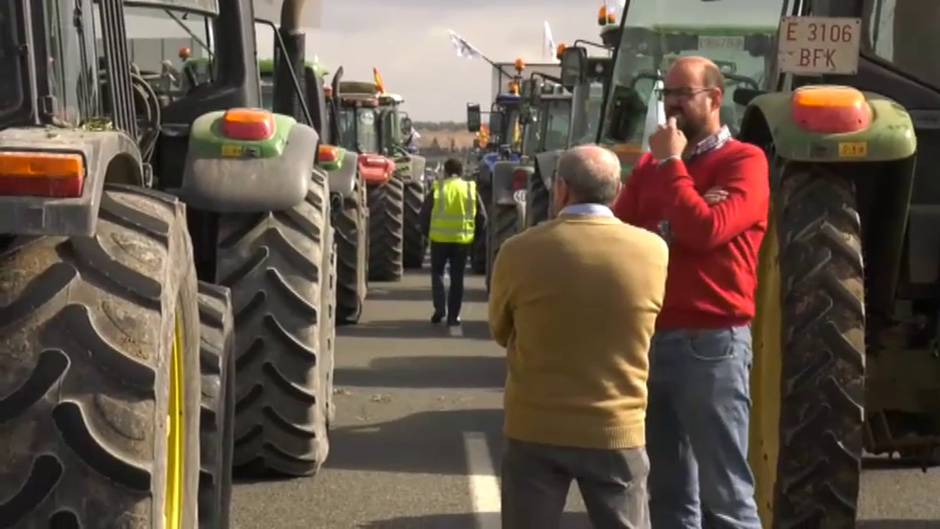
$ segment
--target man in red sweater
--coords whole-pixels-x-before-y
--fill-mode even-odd
[[[701,56],[679,58],[665,78],[663,92],[668,122],[650,137],[651,152],[642,157],[612,209],[622,221],[659,233],[671,247],[665,298],[650,352],[651,363],[647,433],[651,472],[649,478],[652,529],[692,529],[709,528],[760,529],[754,498],[753,476],[748,464],[749,374],[752,361],[750,323],[754,315],[759,250],[767,227],[769,200],[768,163],[761,149],[732,139],[727,127],[722,126],[719,113],[724,96],[723,77],[715,64]]]

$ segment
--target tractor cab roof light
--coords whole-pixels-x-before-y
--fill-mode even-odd
[[[86,172],[83,155],[76,153],[46,152],[33,151],[0,151],[0,196],[31,196],[61,198],[75,198],[81,196]]]
[[[274,136],[276,129],[274,115],[267,110],[250,108],[237,108],[226,111],[222,118],[222,132],[227,138],[245,141],[260,141],[269,139]]]

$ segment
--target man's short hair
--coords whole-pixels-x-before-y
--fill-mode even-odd
[[[463,176],[463,164],[458,160],[454,158],[450,158],[445,161],[444,168],[445,176]]]
[[[565,182],[573,196],[579,203],[594,203],[608,205],[614,201],[619,190],[621,165],[618,158],[610,151],[596,145],[584,145],[567,150],[559,159],[557,170],[557,176]]]
[[[703,85],[707,88],[718,88],[723,94],[725,89],[725,79],[719,67],[710,61],[704,64],[703,73]]]

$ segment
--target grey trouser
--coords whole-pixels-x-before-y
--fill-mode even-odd
[[[585,449],[551,446],[507,439],[502,465],[501,487],[502,501],[502,529],[558,529],[571,481],[577,481],[593,526],[597,529],[650,529],[646,481],[650,469],[645,447],[620,450]]]

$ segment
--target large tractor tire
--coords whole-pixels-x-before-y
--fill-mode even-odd
[[[369,217],[366,192],[364,185],[358,185],[354,196],[342,199],[342,208],[338,208],[333,217],[337,244],[337,279],[336,318],[339,323],[357,323],[361,316],[367,294],[368,254],[368,225]]]
[[[0,443],[0,527],[23,529],[118,527],[130,529],[183,529],[197,526],[197,496],[199,477],[199,414],[200,410],[199,329],[196,276],[184,205],[172,196],[139,188],[108,185],[103,196],[94,237],[14,237],[4,240],[0,255]]]
[[[526,228],[531,228],[549,219],[550,213],[550,205],[551,199],[550,194],[539,174],[535,173],[529,177],[527,184],[525,207],[525,224]]]
[[[488,221],[488,235],[489,239],[487,247],[488,253],[488,259],[486,273],[486,288],[489,289],[490,282],[493,264],[495,260],[499,250],[504,242],[517,233],[518,219],[517,207],[515,203],[512,205],[505,205],[495,204],[490,207],[491,215]]]
[[[232,471],[235,395],[235,374],[234,333],[231,294],[228,288],[204,282],[199,282],[199,310],[201,327],[200,340],[200,359],[202,378],[200,437],[199,528],[204,529],[228,529],[230,525],[230,508],[232,488]]]
[[[403,274],[403,227],[404,217],[403,180],[393,176],[385,184],[368,186],[369,226],[369,279],[376,281],[400,281]]]
[[[861,225],[852,181],[840,174],[838,168],[825,165],[789,164],[784,166],[780,194],[763,253],[755,337],[755,368],[752,383],[756,391],[751,443],[758,452],[755,465],[758,483],[758,498],[766,523],[775,529],[818,528],[854,528],[863,442],[865,353],[865,316]]]
[[[404,242],[403,263],[405,268],[414,269],[422,268],[428,248],[428,241],[422,232],[421,223],[421,212],[427,192],[425,182],[421,180],[406,182],[404,189]]]
[[[231,288],[235,311],[237,366],[237,394],[234,459],[235,470],[253,474],[314,475],[329,453],[326,423],[325,403],[322,397],[323,334],[328,332],[329,319],[322,304],[323,292],[331,272],[324,269],[324,253],[330,252],[330,206],[325,176],[315,171],[305,200],[289,210],[266,213],[222,215],[219,220],[217,259],[217,277],[220,283]]]

